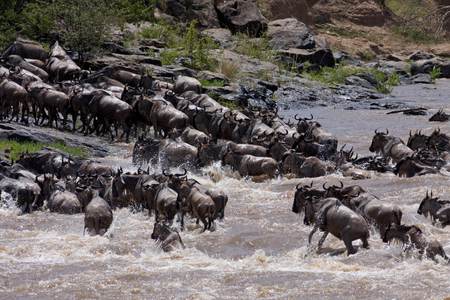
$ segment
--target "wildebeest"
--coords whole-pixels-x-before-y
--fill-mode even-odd
[[[450,115],[446,114],[443,109],[441,109],[433,115],[429,120],[431,122],[446,122],[450,120]]]
[[[157,223],[162,216],[166,222],[172,223],[174,218],[179,211],[181,206],[178,199],[178,193],[169,187],[167,183],[159,184],[159,185],[155,193],[154,201],[154,205],[152,205],[155,209],[155,219]]]
[[[375,130],[375,136],[373,137],[371,145],[369,149],[372,152],[381,153],[385,157],[390,158],[396,163],[407,157],[414,155],[414,151],[405,145],[403,141],[399,138],[394,137],[389,135],[389,131],[387,129],[386,133]]]
[[[40,77],[44,81],[48,80],[49,75],[46,71],[28,62],[21,57],[17,55],[11,55],[7,57],[7,61],[10,65],[19,67],[32,73]]]
[[[182,210],[182,214],[183,216],[185,206],[188,212],[189,211],[193,217],[197,219],[197,225],[200,220],[203,224],[203,232],[209,229],[210,231],[214,228],[212,226],[214,222],[216,215],[216,207],[214,202],[212,198],[208,195],[195,186],[195,184],[187,181],[182,181],[178,188],[181,200]],[[184,217],[182,216],[182,226],[184,226]]]
[[[182,165],[188,167],[195,166],[198,162],[198,151],[196,147],[181,141],[170,139],[158,140],[160,139],[139,139],[135,144],[133,151],[133,163],[138,164],[146,162],[156,163],[160,158],[163,167],[168,167],[172,166],[177,167]]]
[[[29,96],[27,91],[23,87],[16,83],[0,76],[0,119],[7,117],[9,111],[12,107],[11,120],[15,117],[17,122],[19,118],[20,109],[22,106],[22,122],[27,120],[26,116],[28,116],[29,108]]]
[[[169,102],[165,100],[161,99],[153,99],[150,113],[150,117],[151,123],[154,128],[156,138],[160,134],[160,130],[164,131],[164,136],[167,136],[169,131],[173,129],[183,129],[187,127],[189,123],[189,117],[185,114],[177,109]]]
[[[350,208],[354,211],[362,215],[368,223],[374,224],[379,230],[381,238],[383,237],[387,227],[391,224],[395,224],[400,225],[403,214],[401,210],[398,206],[383,202],[374,196],[368,193],[364,193],[356,197],[349,199]]]
[[[238,171],[241,176],[258,176],[265,175],[272,179],[277,173],[278,171],[278,165],[276,161],[272,158],[266,157],[258,157],[251,155],[242,155],[235,152],[229,149],[222,159],[222,162],[227,165],[230,165],[233,169]]]
[[[81,72],[81,68],[77,65],[75,63],[67,54],[64,49],[56,41],[51,50],[50,57],[47,62],[46,67],[49,73],[53,76],[56,81],[66,80],[78,78]]]
[[[85,209],[84,227],[84,231],[87,229],[90,235],[102,235],[106,233],[110,226],[113,220],[113,214],[110,205],[102,198],[98,195],[98,191],[90,188],[92,198],[89,202]]]
[[[437,261],[436,256],[438,255],[442,257],[447,261],[449,260],[440,242],[436,240],[431,241],[431,242],[427,240],[422,231],[418,226],[414,225],[410,226],[404,225],[391,224],[387,229],[383,237],[383,242],[387,243],[394,239],[401,241],[404,245],[404,251],[412,250],[414,248],[418,250],[421,256],[425,253],[428,258]]]
[[[101,125],[103,125],[103,131],[109,131],[112,140],[114,139],[113,126],[114,125],[117,137],[118,133],[118,129],[122,128],[127,140],[128,140],[130,131],[129,121],[129,117],[132,111],[132,107],[127,103],[106,92],[101,90],[96,92],[96,93],[89,104],[89,110],[91,114],[88,119],[87,123],[89,124],[94,117],[100,123],[96,126],[98,134],[100,131]]]
[[[422,200],[419,206],[417,213],[426,217],[430,216],[433,224],[435,224],[436,220],[438,219],[437,212],[442,208],[446,206],[450,206],[450,201],[446,200],[439,200],[439,197],[433,197],[433,192],[430,193],[427,191],[425,198]]]
[[[179,95],[183,94],[183,93],[188,91],[192,91],[198,94],[201,94],[202,88],[201,83],[196,79],[191,77],[185,76],[178,76],[178,77],[175,82],[174,88],[174,92]]]
[[[175,250],[179,248],[185,249],[185,246],[178,231],[171,228],[167,225],[160,222],[156,222],[152,233],[151,238],[157,241],[164,252],[169,252]]]
[[[18,55],[24,58],[36,59],[40,60],[45,61],[49,56],[47,52],[39,43],[32,41],[19,38],[8,46],[8,48],[4,51],[2,57],[6,57],[10,55]]]
[[[308,241],[309,245],[314,234],[319,229],[324,232],[318,244],[319,249],[320,249],[329,233],[344,241],[348,255],[356,253],[356,249],[353,247],[352,242],[359,239],[363,242],[363,248],[369,248],[368,237],[369,239],[369,230],[368,225],[364,218],[353,211],[341,203],[338,199],[334,198],[318,199],[313,197],[308,199],[305,204],[305,213],[306,217],[310,223],[314,224],[314,228],[309,235]]]

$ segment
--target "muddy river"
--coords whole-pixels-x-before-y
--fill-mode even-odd
[[[398,244],[387,245],[382,243],[378,233],[372,231],[369,250],[360,249],[356,255],[346,256],[343,243],[330,235],[320,255],[307,248],[307,237],[311,228],[304,226],[301,217],[291,212],[295,185],[300,182],[310,183],[311,179],[277,179],[260,183],[238,179],[229,172],[216,165],[202,171],[222,179],[214,183],[209,176],[192,175],[201,182],[211,187],[226,190],[230,198],[224,222],[217,222],[216,231],[200,234],[201,229],[190,223],[182,235],[187,249],[165,254],[156,247],[150,236],[154,222],[145,213],[134,213],[127,209],[115,211],[113,225],[104,237],[83,236],[83,215],[71,216],[42,212],[19,216],[13,205],[4,205],[0,210],[0,299],[92,299],[96,298],[119,299],[395,299],[442,299],[450,296],[450,267],[442,261],[438,263],[405,255]],[[358,184],[384,200],[399,205],[404,213],[403,222],[407,224],[419,224],[428,237],[438,239],[450,255],[450,228],[443,229],[431,226],[431,222],[415,212],[427,189],[433,189],[434,193],[450,198],[449,177],[438,175],[401,179],[393,175],[373,175],[371,179],[355,182],[336,173],[327,177],[315,179],[315,185],[321,186],[323,182],[335,183],[341,180],[348,184]],[[338,137],[340,144],[353,145],[358,153],[367,155],[374,128],[388,128],[392,134],[406,139],[410,130],[423,129],[425,133],[438,126],[428,122],[429,116],[386,115],[386,110],[344,110],[331,107],[322,107],[299,112],[308,116],[310,111],[324,127]],[[401,86],[394,90],[393,97],[404,102],[436,110],[449,105],[450,81],[443,80],[434,85]],[[131,145],[121,144],[114,156],[105,158],[109,163],[131,170]],[[438,124],[444,132],[450,133],[448,124]],[[284,116],[292,116],[299,111],[283,111]]]

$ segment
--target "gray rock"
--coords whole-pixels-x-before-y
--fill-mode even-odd
[[[414,62],[411,66],[411,74],[414,75],[424,73],[431,73],[434,67],[435,68],[439,68],[440,70],[440,77],[443,78],[450,78],[450,60],[446,60],[438,58],[435,58],[431,59],[421,60]]]
[[[301,63],[308,62],[314,65],[322,66],[335,67],[335,60],[332,51],[329,49],[317,49],[311,50],[291,48],[287,50],[279,50],[278,54],[282,61],[292,64],[293,63]]]
[[[228,28],[234,33],[240,32],[245,33],[252,37],[260,37],[267,29],[267,21],[261,13],[256,0],[216,0],[215,6],[220,23],[224,26]]]
[[[197,75],[197,76],[199,80],[214,81],[221,81],[225,84],[226,84],[230,81],[222,74],[209,71],[200,71]]]
[[[421,83],[424,84],[429,84],[433,83],[431,76],[428,74],[418,74],[416,75],[411,77],[411,79],[412,83],[417,84]]]
[[[268,24],[268,36],[270,39],[270,43],[273,49],[279,50],[282,49],[296,48],[303,49],[311,49],[315,47],[316,43],[313,35],[305,24],[301,22],[294,18],[288,18],[273,21]]]
[[[164,14],[170,15],[179,21],[188,22],[193,20],[197,20],[199,26],[204,28],[219,27],[219,23],[216,12],[214,6],[213,1],[209,0],[161,0],[157,2],[157,8]]]
[[[232,44],[232,35],[230,31],[230,30],[223,28],[210,28],[212,29],[207,29],[201,32],[205,35],[211,38],[223,48],[227,48],[231,46]]]
[[[433,54],[420,51],[416,51],[407,58],[410,60],[415,61],[427,59],[431,59],[435,57]]]
[[[365,88],[370,89],[374,88],[373,84],[371,83],[367,80],[361,77],[357,76],[350,76],[345,79],[345,84],[348,85],[360,86]]]

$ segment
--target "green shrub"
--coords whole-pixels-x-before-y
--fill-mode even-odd
[[[223,80],[200,80],[201,83],[203,87],[223,87],[225,83]]]
[[[236,45],[234,50],[238,53],[245,55],[249,57],[269,62],[273,62],[275,57],[275,53],[270,46],[269,40],[265,35],[260,38],[251,38],[247,35],[242,33],[238,33],[235,37],[236,41]]]
[[[142,21],[153,21],[154,9],[156,0],[113,0],[115,11],[116,11],[115,15],[121,18],[126,22],[132,23],[136,23]]]
[[[143,38],[150,39],[156,39],[165,43],[168,48],[173,48],[180,47],[183,41],[181,29],[177,27],[163,23],[154,23],[149,26],[142,29],[140,34]]]
[[[433,82],[441,76],[441,68],[439,67],[433,66],[433,68],[430,73],[431,78]]]
[[[169,49],[167,50],[163,50],[160,54],[160,58],[163,65],[170,65],[175,63],[175,61],[177,58],[182,56],[182,52],[179,50],[173,49]]]
[[[311,80],[320,82],[329,85],[333,85],[344,84],[346,79],[351,76],[361,74],[367,73],[372,75],[375,79],[377,83],[376,88],[379,92],[384,93],[391,93],[393,86],[399,85],[400,79],[398,73],[394,73],[387,75],[383,72],[374,68],[368,68],[353,66],[342,65],[338,65],[334,68],[328,67],[322,67],[319,71],[307,72],[308,71],[303,72],[303,75]]]

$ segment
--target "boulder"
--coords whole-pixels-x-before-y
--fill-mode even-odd
[[[202,90],[202,88],[201,84],[196,78],[185,76],[179,76],[176,81],[174,87],[174,92],[179,95],[183,94],[183,93],[188,91],[192,91],[198,94],[201,94]]]
[[[308,62],[314,65],[320,66],[335,67],[335,60],[332,51],[329,49],[317,49],[311,50],[291,48],[287,50],[279,50],[278,54],[282,61],[289,63],[301,63]]]
[[[412,83],[417,84],[421,83],[424,84],[429,84],[433,83],[431,76],[428,74],[418,74],[416,75],[411,77],[410,79]]]
[[[266,13],[266,16],[272,20],[288,18],[294,18],[298,20],[307,24],[313,24],[313,16],[311,12],[312,6],[319,0],[266,0],[263,8]]]
[[[282,19],[273,21],[268,24],[268,35],[272,48],[277,50],[282,49],[296,48],[303,49],[311,49],[315,47],[315,40],[313,35],[306,25],[294,18],[290,18],[286,19]]]
[[[427,59],[431,59],[435,57],[433,54],[420,51],[416,51],[407,58],[410,60],[415,61]]]
[[[450,60],[445,60],[437,58],[433,58],[433,59],[422,60],[416,61],[411,65],[411,74],[414,75],[424,73],[431,73],[434,67],[435,68],[439,68],[440,70],[440,77],[445,78],[450,78]]]
[[[225,48],[230,47],[232,44],[232,35],[230,30],[223,28],[210,28],[212,29],[207,29],[201,32],[205,35],[211,38],[222,47]]]
[[[188,22],[193,20],[197,20],[199,26],[203,28],[207,28],[218,27],[219,23],[216,12],[214,6],[213,1],[209,0],[162,0],[157,2],[157,7],[162,13],[173,17],[179,21]]]
[[[219,20],[222,26],[230,29],[233,34],[238,32],[245,33],[252,37],[260,37],[267,29],[267,21],[261,12],[257,4],[256,0],[216,0],[215,6]]]
[[[366,79],[361,76],[360,76],[352,75],[354,76],[350,76],[345,79],[345,84],[347,85],[351,85],[363,87],[368,89],[372,89],[376,87],[376,84],[375,86],[370,82]]]

